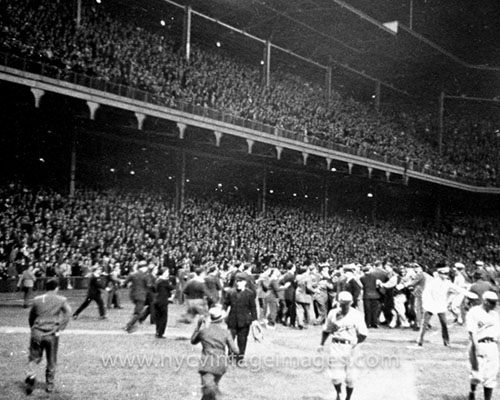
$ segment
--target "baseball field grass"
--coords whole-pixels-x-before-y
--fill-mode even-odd
[[[197,371],[197,364],[201,350],[201,345],[194,346],[188,341],[195,326],[176,322],[183,311],[182,305],[170,305],[166,339],[156,339],[154,327],[148,320],[134,333],[128,334],[122,329],[132,313],[132,304],[125,299],[123,309],[109,310],[107,320],[99,320],[96,304],[92,304],[81,314],[79,320],[71,320],[66,331],[61,334],[55,392],[48,395],[45,391],[44,376],[45,360],[39,365],[35,390],[29,397],[25,393],[24,375],[26,367],[29,337],[28,322],[28,309],[21,308],[20,293],[0,294],[0,399],[18,400],[27,398],[68,400],[93,399],[119,400],[126,399],[201,399],[200,380]],[[435,327],[428,332],[424,346],[420,348],[414,346],[417,333],[407,329],[370,329],[367,341],[359,347],[356,359],[358,376],[352,400],[404,400],[465,399],[468,391],[467,336],[464,326],[450,325],[451,347],[443,347],[439,329]],[[221,382],[222,399],[291,399],[304,400],[335,399],[334,391],[329,379],[325,356],[317,352],[322,327],[313,326],[302,331],[279,326],[274,330],[263,329],[265,339],[259,343],[249,339],[247,354],[247,365],[243,368],[231,366]],[[84,291],[72,290],[64,293],[74,311],[86,295]],[[499,391],[495,391],[493,399],[500,400]],[[482,399],[482,393],[478,392],[477,398]]]

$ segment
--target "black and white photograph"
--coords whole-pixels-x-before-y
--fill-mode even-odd
[[[236,400],[499,400],[500,295],[500,0],[0,0],[0,400]]]

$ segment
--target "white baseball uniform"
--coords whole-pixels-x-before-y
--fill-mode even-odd
[[[322,331],[332,333],[328,366],[328,374],[334,385],[340,384],[344,382],[349,387],[353,387],[355,374],[356,363],[354,359],[355,355],[354,349],[358,341],[358,334],[367,336],[368,332],[362,313],[351,307],[347,314],[343,316],[340,308],[335,308],[329,312]]]
[[[478,365],[478,371],[471,371],[471,382],[475,384],[482,383],[485,388],[494,388],[496,385],[496,377],[500,368],[498,345],[498,340],[500,336],[500,320],[497,310],[486,311],[481,304],[470,309],[466,317],[466,322],[467,330],[472,333],[478,343],[476,347],[476,354]]]

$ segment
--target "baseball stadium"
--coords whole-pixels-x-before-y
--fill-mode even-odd
[[[0,375],[0,399],[111,400],[135,399],[390,400],[498,400],[500,321],[498,310],[500,271],[500,5],[497,1],[383,0],[0,0]]]

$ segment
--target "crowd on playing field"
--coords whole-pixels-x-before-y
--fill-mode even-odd
[[[308,325],[318,325],[323,324],[328,313],[337,303],[339,293],[346,291],[352,294],[353,301],[352,306],[364,312],[367,327],[377,328],[381,325],[386,325],[391,328],[412,328],[416,330],[420,328],[424,311],[429,311],[429,296],[425,299],[424,289],[427,281],[435,279],[450,280],[450,285],[445,293],[447,297],[447,307],[453,316],[456,323],[463,324],[465,312],[474,302],[468,301],[464,292],[469,291],[476,294],[479,299],[486,290],[497,291],[500,275],[500,266],[486,265],[479,260],[467,267],[461,262],[453,263],[451,268],[442,263],[438,263],[430,268],[424,267],[417,263],[407,263],[399,266],[378,260],[364,265],[355,263],[336,267],[327,261],[315,263],[295,264],[291,262],[280,265],[277,259],[270,257],[261,273],[255,274],[251,263],[243,263],[233,266],[228,271],[221,271],[213,265],[197,266],[195,271],[183,286],[189,286],[190,281],[204,280],[207,289],[204,295],[209,306],[223,301],[225,292],[234,286],[235,277],[244,277],[247,281],[247,288],[254,292],[258,302],[260,321],[269,328],[275,327],[277,323],[300,329],[307,329]],[[184,265],[184,271],[179,276],[188,276],[188,268]],[[208,290],[208,286],[217,290]]]
[[[45,189],[33,189],[17,183],[1,187],[0,268],[4,277],[16,277],[21,287],[27,279],[31,288],[42,288],[46,278],[58,276],[64,289],[71,287],[77,277],[88,277],[98,268],[113,279],[109,282],[111,290],[142,262],[146,262],[157,271],[167,269],[177,278],[177,299],[182,302],[184,288],[192,277],[212,279],[212,294],[205,295],[208,302],[218,302],[224,287],[232,287],[235,274],[239,272],[247,273],[262,310],[261,315],[269,315],[270,327],[279,322],[299,327],[321,322],[340,291],[346,290],[352,293],[356,306],[363,307],[365,300],[373,298],[382,306],[384,321],[392,326],[418,326],[412,306],[418,286],[412,283],[418,274],[440,262],[454,266],[456,262],[466,264],[459,270],[452,270],[452,277],[463,276],[463,284],[474,281],[478,272],[495,283],[500,256],[498,222],[491,219],[457,218],[447,231],[434,231],[428,228],[385,222],[370,224],[355,216],[334,215],[323,221],[319,215],[296,208],[270,205],[263,215],[246,201],[233,199],[229,202],[221,197],[194,197],[187,200],[182,212],[176,214],[170,198],[146,193],[121,193],[111,190],[107,191],[79,190],[73,198]],[[367,283],[365,277],[373,272],[378,278]],[[302,294],[301,301],[296,301],[298,292]]]
[[[360,156],[376,156],[383,159],[396,161],[416,170],[427,172],[435,171],[459,178],[468,177],[496,184],[497,177],[498,131],[498,120],[489,116],[478,121],[474,115],[448,112],[445,127],[445,143],[442,157],[437,153],[437,112],[413,106],[378,114],[369,106],[345,97],[334,91],[330,100],[326,101],[325,91],[317,84],[279,69],[273,69],[270,86],[262,86],[261,68],[248,65],[232,57],[220,48],[208,49],[193,43],[191,59],[187,63],[178,52],[179,39],[167,29],[162,36],[129,23],[123,23],[107,12],[102,4],[84,5],[81,28],[77,28],[74,21],[75,12],[70,1],[43,1],[35,3],[26,0],[2,1],[0,16],[0,50],[48,64],[58,69],[62,80],[70,72],[83,73],[110,82],[114,82],[154,93],[167,105],[178,108],[180,101],[214,109],[238,117],[266,124],[276,128],[275,132],[284,129],[298,133],[301,140],[310,141],[320,139],[333,144],[347,146]]]

